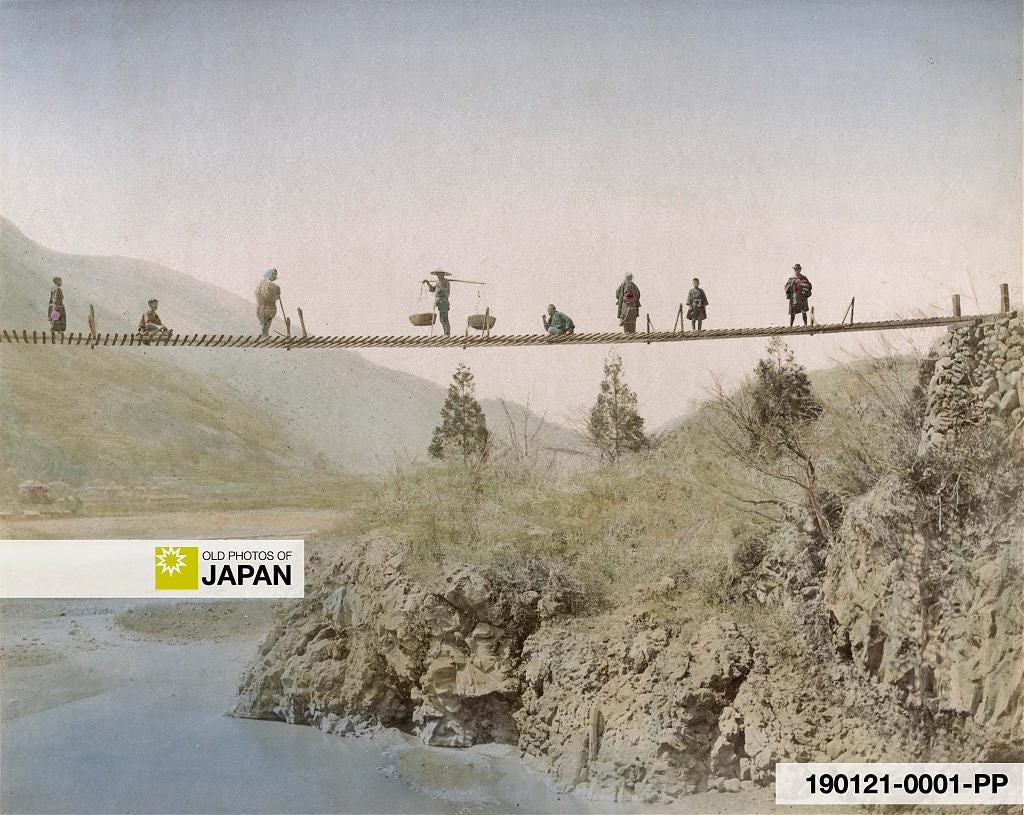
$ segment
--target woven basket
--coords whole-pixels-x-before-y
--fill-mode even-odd
[[[413,314],[409,316],[409,320],[414,326],[421,327],[430,326],[434,324],[436,316],[433,312],[429,313],[423,313]]]
[[[469,326],[476,330],[489,330],[493,328],[496,322],[496,318],[492,315],[475,314],[468,317],[468,322]]]

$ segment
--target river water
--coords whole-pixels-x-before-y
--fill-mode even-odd
[[[595,802],[555,793],[548,776],[527,766],[510,748],[498,745],[459,750],[424,747],[411,737],[389,729],[371,738],[343,738],[308,727],[227,717],[241,671],[254,654],[256,639],[174,642],[141,638],[122,631],[113,617],[133,601],[79,602],[65,606],[42,600],[43,613],[22,601],[0,608],[0,645],[10,654],[21,648],[73,654],[73,659],[5,670],[0,676],[0,701],[15,714],[0,721],[0,811],[7,813],[399,813],[592,812],[613,813],[665,811],[665,807]],[[669,807],[676,812],[749,811],[750,802],[710,793]]]
[[[78,602],[66,612],[13,618],[8,603],[0,640],[4,646],[51,647],[67,650],[75,639],[92,645],[76,651],[71,671],[45,665],[35,669],[38,684],[14,681],[17,668],[0,677],[0,695],[14,705],[35,699],[47,683],[76,684],[76,677],[105,678],[90,695],[0,721],[0,810],[5,813],[409,813],[565,812],[623,810],[554,794],[545,775],[528,769],[510,750],[445,750],[423,747],[406,735],[389,730],[372,738],[342,738],[308,727],[233,718],[223,714],[232,702],[240,672],[254,653],[255,641],[169,643],[126,635],[114,621],[114,613],[131,604],[114,600],[103,605]],[[419,769],[411,780],[399,775],[402,764]]]

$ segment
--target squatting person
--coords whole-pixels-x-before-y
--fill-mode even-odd
[[[542,319],[545,330],[550,335],[555,336],[570,335],[574,333],[574,324],[571,318],[567,315],[557,310],[555,304],[549,304],[546,315],[542,315]]]

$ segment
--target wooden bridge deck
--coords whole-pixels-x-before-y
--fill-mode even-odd
[[[1004,313],[968,316],[952,316],[834,324],[714,329],[699,331],[674,331],[583,333],[554,337],[542,334],[514,335],[423,336],[411,335],[389,336],[313,336],[301,337],[206,334],[172,334],[161,338],[145,339],[136,333],[99,333],[95,335],[79,332],[52,335],[50,331],[0,329],[0,342],[13,346],[44,345],[97,348],[144,346],[152,348],[175,347],[202,348],[279,349],[289,350],[343,348],[476,348],[536,346],[551,347],[603,344],[642,344],[782,336],[794,336],[911,329],[956,325],[974,321],[1009,316]]]

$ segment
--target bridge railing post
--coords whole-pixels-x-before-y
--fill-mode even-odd
[[[961,317],[961,311],[960,294],[952,294],[952,308],[954,317]]]
[[[1010,312],[1010,308],[1009,287],[1007,283],[1000,283],[1000,309],[1001,313],[1006,313]]]

